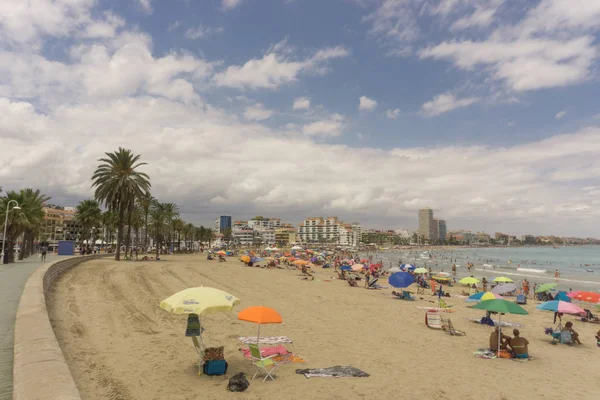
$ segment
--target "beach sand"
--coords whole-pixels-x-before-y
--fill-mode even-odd
[[[573,320],[584,344],[580,346],[550,345],[550,337],[544,334],[544,327],[552,327],[553,313],[536,310],[532,300],[526,307],[531,315],[505,315],[504,320],[524,324],[520,333],[530,341],[530,354],[536,357],[534,361],[520,362],[503,359],[480,359],[471,354],[479,348],[487,347],[491,328],[470,322],[464,318],[480,318],[485,312],[468,308],[462,298],[446,299],[457,312],[448,314],[456,328],[468,332],[466,337],[455,337],[424,326],[424,311],[416,306],[432,306],[433,297],[428,294],[413,302],[392,299],[391,289],[377,290],[354,288],[337,279],[327,282],[335,273],[331,270],[317,268],[315,281],[303,280],[298,271],[244,267],[236,258],[224,263],[208,261],[201,255],[166,256],[164,261],[137,262],[92,260],[66,273],[53,287],[48,304],[52,323],[82,396],[86,400],[109,399],[314,399],[505,399],[560,398],[597,399],[599,395],[597,372],[600,366],[600,351],[593,337],[600,326],[576,321],[574,317],[566,316],[563,321]],[[254,380],[244,393],[229,393],[226,388],[229,377],[242,370],[251,378],[255,369],[238,351],[241,346],[236,337],[257,335],[256,325],[237,320],[235,312],[209,315],[203,318],[205,344],[209,346],[224,346],[229,369],[224,377],[197,376],[197,359],[190,338],[184,337],[187,317],[172,315],[159,308],[159,302],[179,290],[196,286],[207,286],[222,289],[242,299],[236,311],[252,305],[263,305],[275,308],[283,316],[284,324],[262,326],[261,336],[286,335],[295,341],[288,348],[309,361],[284,365],[277,370],[275,381]],[[368,378],[307,378],[294,372],[298,368],[316,368],[350,364],[370,374]]]

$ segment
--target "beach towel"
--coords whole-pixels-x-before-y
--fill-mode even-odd
[[[492,359],[497,357],[496,352],[491,350],[492,349],[478,349],[477,351],[473,352],[473,355],[479,358],[488,359]]]
[[[417,308],[427,310],[434,311],[449,312],[455,312],[455,310],[448,309],[448,308],[430,307],[417,306]]]
[[[508,322],[506,321],[501,321],[501,326],[504,327],[522,327],[523,325],[521,324]],[[471,318],[465,318],[465,320],[466,320],[480,324],[481,324],[481,319]],[[498,325],[498,321],[495,320],[493,321],[496,326]]]
[[[304,358],[296,354],[291,353],[283,346],[280,345],[278,346],[262,348],[260,349],[262,357],[266,358],[271,356],[271,359],[277,363],[303,363],[307,361]],[[248,359],[251,359],[250,349],[240,349],[244,357]]]
[[[292,341],[289,337],[285,336],[272,336],[268,337],[260,337],[257,344],[273,344],[288,343],[292,343]],[[239,341],[245,344],[253,344],[257,343],[257,338],[253,336],[254,337],[238,337]]]
[[[369,377],[369,374],[361,370],[354,367],[348,366],[335,366],[333,367],[324,368],[306,369],[297,369],[296,372],[298,374],[303,374],[307,379],[311,377],[332,377],[336,378],[343,377]]]

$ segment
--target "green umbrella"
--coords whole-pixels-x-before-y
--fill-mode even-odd
[[[501,331],[501,314],[507,313],[514,314],[528,315],[527,311],[515,303],[506,300],[500,299],[494,299],[492,300],[488,300],[482,301],[474,306],[472,308],[495,312],[499,313],[499,319],[498,326],[499,330],[498,335],[498,358],[499,356],[500,349]]]
[[[541,293],[546,292],[556,287],[558,285],[555,283],[549,283],[539,286],[535,291],[535,293]]]

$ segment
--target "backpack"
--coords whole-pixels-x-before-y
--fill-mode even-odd
[[[232,377],[230,379],[227,387],[228,391],[235,392],[240,392],[244,391],[248,388],[249,384],[249,382],[243,372],[241,372],[236,374]]]

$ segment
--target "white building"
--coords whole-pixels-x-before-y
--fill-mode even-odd
[[[315,217],[305,219],[298,227],[298,240],[302,243],[311,243],[336,244],[342,246],[357,246],[360,241],[362,234],[361,226],[357,223],[347,224],[339,221],[337,217]]]
[[[236,229],[232,230],[232,234],[234,242],[244,245],[250,245],[254,243],[255,239],[255,231],[246,225],[240,229]]]
[[[248,226],[254,229],[260,228],[267,229],[273,229],[278,228],[282,226],[280,219],[276,218],[267,218],[260,216],[258,216],[248,221]]]

